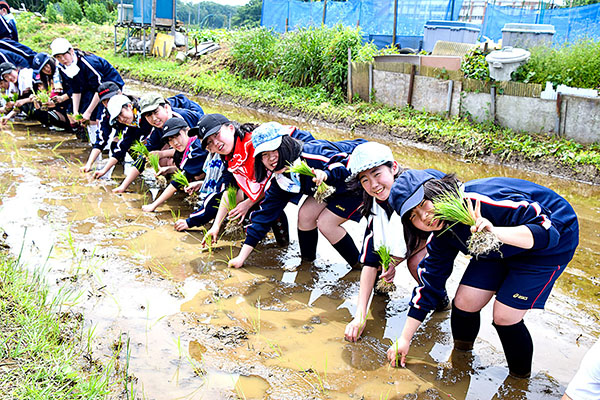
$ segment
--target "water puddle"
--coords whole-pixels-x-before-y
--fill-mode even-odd
[[[201,248],[201,231],[175,232],[173,220],[192,211],[179,194],[152,213],[142,213],[141,206],[157,196],[152,183],[135,182],[130,192],[117,196],[110,191],[123,177],[123,167],[114,168],[111,179],[95,181],[78,171],[90,148],[68,135],[16,124],[13,131],[2,133],[0,161],[0,219],[14,253],[20,253],[29,266],[46,265],[48,282],[55,293],[63,285],[71,291],[70,305],[83,312],[94,358],[110,359],[115,341],[130,342],[129,368],[138,398],[161,399],[239,398],[244,399],[340,399],[451,398],[543,399],[560,397],[585,352],[598,335],[600,256],[600,232],[597,223],[600,211],[600,187],[493,165],[472,164],[434,151],[392,144],[396,157],[404,165],[417,168],[430,167],[456,172],[462,179],[498,175],[528,179],[553,188],[573,204],[580,218],[581,242],[574,261],[560,279],[543,312],[529,312],[526,319],[535,343],[533,378],[524,383],[509,380],[501,347],[491,323],[491,307],[483,309],[481,331],[472,355],[454,354],[452,348],[448,312],[434,314],[416,336],[407,369],[389,368],[384,352],[402,328],[413,281],[404,267],[396,275],[397,290],[388,297],[375,296],[362,340],[354,344],[343,341],[344,328],[356,308],[359,272],[350,270],[324,239],[319,242],[319,259],[312,265],[301,262],[292,223],[292,245],[285,249],[278,248],[270,237],[241,270],[226,269],[226,260],[237,252],[238,243],[222,241],[210,252]],[[318,137],[340,139],[345,132],[313,124],[199,99],[207,112],[220,112],[239,122],[272,120],[301,126]],[[460,259],[447,287],[453,293],[465,262]],[[347,228],[358,242],[362,237],[363,225],[348,224]],[[141,92],[153,89],[129,82],[130,90]],[[295,221],[296,206],[287,206],[289,221]],[[545,343],[553,343],[550,352]]]

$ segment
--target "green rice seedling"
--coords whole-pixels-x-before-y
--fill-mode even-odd
[[[393,258],[391,256],[390,251],[388,247],[382,244],[376,251],[380,258],[381,262],[382,271],[385,272],[389,269],[389,265],[393,262]],[[380,278],[377,283],[376,288],[379,291],[386,293],[393,292],[396,288],[394,282],[388,282],[384,279]]]
[[[41,89],[36,92],[34,96],[37,101],[42,104],[42,108],[45,108],[47,104],[50,100],[50,92],[47,90]]]
[[[231,238],[242,238],[244,234],[243,228],[238,218],[232,220],[228,220],[223,232],[224,235]],[[237,195],[238,189],[234,186],[230,186],[225,190],[224,198],[227,202],[227,206],[228,212],[234,209],[237,205]]]
[[[212,240],[209,240],[209,234],[207,229],[205,229],[207,228],[203,226],[199,229],[202,233],[203,239],[202,238],[202,243],[204,243],[207,249],[209,254],[212,254]]]
[[[152,167],[155,172],[158,173],[160,167],[159,162],[159,156],[156,154],[149,154],[148,157],[148,161],[149,163]]]
[[[181,217],[180,212],[181,212],[179,208],[176,213],[172,208],[170,211],[174,222],[177,222],[180,218]]]
[[[328,185],[323,181],[317,188],[315,192],[314,198],[318,203],[322,203],[326,198],[335,192],[335,188]],[[302,175],[313,177],[316,176],[311,167],[303,160],[295,165],[290,165],[288,168],[288,172],[296,173]]]
[[[475,211],[471,201],[465,198],[463,190],[456,186],[454,190],[445,192],[433,199],[434,217],[439,220],[453,223],[442,232],[443,233],[456,224],[459,223],[469,226],[473,226],[476,224]],[[467,248],[470,254],[476,257],[488,254],[493,251],[499,251],[502,244],[493,232],[485,231],[480,231],[472,234],[467,243]]]
[[[173,174],[172,179],[177,183],[185,187],[189,186],[189,182],[184,172],[180,170],[179,170]]]
[[[130,148],[131,150],[141,156],[143,156],[148,159],[150,154],[146,146],[138,140],[139,141],[134,142]]]

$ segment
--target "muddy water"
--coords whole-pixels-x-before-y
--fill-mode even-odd
[[[94,181],[77,170],[90,149],[70,136],[36,127],[17,126],[2,133],[0,162],[1,224],[15,253],[30,266],[45,265],[49,284],[57,294],[61,286],[70,290],[70,296],[62,295],[64,306],[83,312],[89,341],[92,358],[107,361],[114,357],[122,374],[127,360],[136,397],[151,399],[193,399],[242,398],[251,399],[364,398],[548,399],[559,398],[585,352],[597,338],[599,313],[600,239],[596,222],[600,209],[600,188],[499,166],[468,163],[434,151],[390,143],[400,163],[415,168],[430,167],[457,172],[462,179],[499,175],[526,178],[553,188],[573,204],[581,220],[581,243],[575,259],[559,281],[544,311],[530,312],[526,319],[535,343],[533,378],[523,383],[509,380],[501,347],[491,324],[491,309],[484,308],[481,331],[472,355],[453,354],[448,312],[434,314],[415,337],[407,369],[393,369],[385,361],[385,351],[402,326],[413,281],[402,267],[396,277],[397,291],[389,297],[374,296],[363,340],[353,345],[342,340],[344,328],[355,310],[359,272],[349,270],[325,240],[320,240],[319,259],[312,265],[301,263],[296,242],[282,250],[269,237],[250,259],[243,270],[226,269],[225,260],[237,251],[239,243],[221,242],[210,252],[200,248],[201,232],[176,233],[172,228],[174,217],[187,215],[191,210],[178,195],[153,213],[142,213],[140,207],[151,199],[148,184],[137,182],[126,195],[113,195],[110,190],[124,177],[119,166],[110,179]],[[219,111],[240,122],[275,120],[303,127],[318,137],[338,139],[349,133],[328,127],[199,99],[207,112]],[[448,286],[452,294],[465,262],[460,260]],[[364,226],[350,223],[347,227],[358,242]],[[130,356],[123,350],[115,356],[115,344],[130,342]],[[115,395],[125,396],[123,384],[113,388]],[[132,91],[145,91],[149,88],[131,84]],[[296,207],[286,209],[293,223]]]

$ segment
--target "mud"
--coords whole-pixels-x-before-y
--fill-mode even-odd
[[[295,236],[288,248],[279,248],[270,236],[240,270],[227,270],[226,259],[237,254],[239,242],[220,241],[211,252],[201,249],[202,231],[174,232],[172,211],[185,217],[192,210],[178,194],[154,213],[141,213],[141,206],[151,200],[150,186],[139,181],[124,195],[113,195],[110,190],[124,177],[122,168],[117,166],[110,179],[93,180],[78,171],[90,148],[69,135],[36,127],[17,126],[1,134],[0,175],[0,220],[9,245],[32,268],[43,265],[53,292],[69,290],[70,295],[63,299],[63,310],[83,315],[86,335],[91,337],[91,360],[109,360],[117,354],[122,365],[126,358],[123,344],[130,342],[129,373],[137,398],[154,399],[312,399],[437,399],[441,398],[514,399],[542,399],[559,398],[585,352],[598,337],[600,254],[600,232],[596,223],[600,209],[600,188],[497,165],[470,163],[426,148],[413,148],[397,142],[389,143],[401,164],[417,168],[430,167],[457,172],[462,179],[498,175],[529,179],[553,188],[573,204],[581,220],[581,244],[574,260],[560,278],[544,310],[531,312],[525,317],[535,343],[533,378],[523,382],[509,379],[501,346],[491,323],[491,308],[484,308],[481,331],[472,354],[453,354],[448,312],[435,313],[416,335],[406,369],[390,368],[385,360],[385,350],[402,328],[413,283],[405,268],[401,268],[395,279],[397,290],[388,296],[375,295],[362,340],[355,344],[343,341],[344,328],[355,310],[359,273],[350,269],[322,237],[319,244],[319,257],[314,264],[301,263]],[[240,122],[273,120],[300,126],[321,138],[337,139],[348,133],[302,120],[294,120],[199,99],[206,112],[220,112]],[[466,260],[460,259],[447,288],[452,295]],[[347,224],[355,240],[361,240],[363,225]],[[297,207],[285,208],[293,224]],[[128,81],[129,90],[149,91]],[[123,387],[115,387],[115,397],[123,396]]]

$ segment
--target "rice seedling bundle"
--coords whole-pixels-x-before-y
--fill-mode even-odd
[[[35,98],[43,105],[47,104],[50,100],[50,96],[48,91],[46,90],[40,90],[35,94]]]
[[[335,188],[326,184],[325,182],[322,182],[317,188],[314,195],[315,200],[319,203],[321,203],[329,196],[335,192]],[[288,172],[296,173],[307,176],[314,177],[316,176],[311,169],[303,159],[300,163],[294,165],[288,166]]]
[[[148,150],[146,146],[138,140],[139,141],[134,142],[131,147],[131,150],[136,153],[140,156],[147,158],[150,162],[149,157],[150,155]]]
[[[180,170],[179,170],[173,174],[172,179],[172,180],[181,185],[185,187],[189,186],[189,182],[184,172]]]
[[[475,212],[471,200],[465,199],[464,194],[461,188],[457,187],[454,190],[445,192],[437,197],[432,201],[436,219],[453,223],[446,230],[458,223],[473,227],[476,223]],[[472,234],[467,241],[467,248],[470,254],[477,258],[482,255],[486,255],[493,251],[499,251],[502,244],[493,232],[485,231],[480,231]]]
[[[151,165],[155,172],[158,172],[160,167],[159,162],[159,156],[156,154],[148,154],[147,159],[148,157],[148,163]]]
[[[226,225],[223,233],[229,237],[242,238],[244,233],[242,225],[238,219],[229,220]],[[227,207],[229,211],[233,210],[237,205],[237,196],[238,188],[234,186],[228,186],[224,194],[228,202]]]
[[[381,263],[382,271],[385,272],[389,269],[390,264],[393,260],[388,247],[382,244],[376,251],[380,258]],[[387,282],[384,278],[380,278],[377,283],[376,288],[378,291],[386,293],[393,292],[396,288],[394,282]]]

